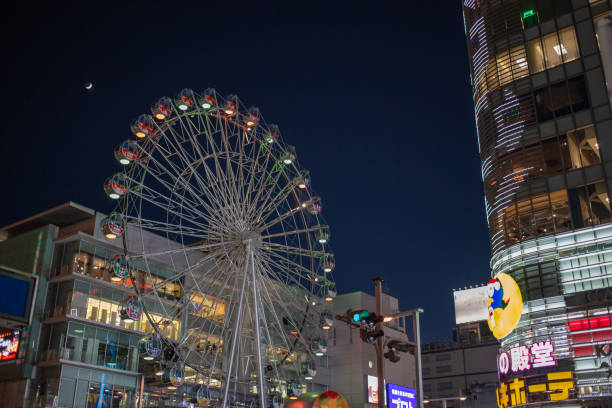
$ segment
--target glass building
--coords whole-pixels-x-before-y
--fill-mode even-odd
[[[521,320],[513,331],[502,339],[498,365],[501,369],[498,406],[611,406],[612,396],[612,221],[610,202],[612,183],[612,110],[612,23],[609,1],[596,0],[463,0],[462,5],[470,68],[490,242],[492,277],[501,272],[511,275],[520,287],[524,304]],[[538,352],[552,355],[543,365]]]
[[[212,399],[222,382],[213,375],[206,377],[185,366],[183,386],[173,387],[170,383],[170,368],[164,361],[169,355],[151,359],[146,350],[146,342],[153,330],[149,319],[143,313],[138,319],[127,319],[123,313],[127,299],[135,294],[133,284],[145,289],[155,285],[159,299],[143,298],[150,316],[169,339],[179,340],[183,322],[179,319],[172,321],[157,307],[171,307],[184,298],[183,285],[165,279],[173,272],[162,264],[149,260],[146,269],[135,260],[131,262],[134,281],[129,277],[122,279],[112,272],[113,258],[122,251],[116,242],[105,237],[99,226],[104,215],[74,203],[67,203],[0,229],[0,265],[38,275],[39,281],[31,326],[19,329],[24,333],[21,360],[13,365],[0,364],[0,392],[15,394],[16,406],[62,408],[192,407],[198,407],[196,395],[202,384],[209,385]],[[202,306],[190,315],[190,320],[205,318],[222,324],[227,314],[224,300],[200,292],[192,293],[189,297]],[[325,370],[303,385],[303,392],[328,390],[327,355],[315,358],[316,368]],[[215,352],[223,347],[222,341],[215,334],[199,333],[203,350]],[[267,349],[266,353],[284,355],[281,349]],[[295,352],[286,359],[296,359]],[[151,239],[166,240],[158,235]],[[189,326],[186,331],[191,335]]]

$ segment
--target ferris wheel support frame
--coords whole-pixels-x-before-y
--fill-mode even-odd
[[[277,125],[265,124],[256,107],[239,112],[242,103],[233,94],[224,100],[211,88],[199,94],[184,88],[174,99],[162,97],[151,108],[154,117],[143,113],[129,126],[137,139],[123,142],[114,152],[124,170],[107,179],[103,188],[111,199],[119,199],[118,209],[100,222],[107,239],[122,237],[124,254],[112,264],[117,278],[130,279],[138,301],[138,310],[126,298],[124,312],[142,310],[142,315],[152,326],[162,351],[155,356],[146,348],[150,357],[160,356],[159,366],[169,370],[170,384],[176,389],[186,381],[202,384],[196,394],[197,399],[214,399],[224,408],[237,404],[258,405],[262,408],[286,394],[300,395],[303,381],[313,380],[315,347],[326,350],[326,343],[320,343],[330,326],[329,311],[324,310],[336,294],[330,273],[335,264],[328,245],[329,228],[320,217],[321,203],[310,187],[310,173],[297,164],[294,147],[283,144]],[[149,240],[151,233],[169,241]],[[185,372],[185,366],[194,370],[195,376]],[[142,339],[147,345],[154,333]],[[213,397],[210,387],[221,391]],[[127,237],[133,232],[136,236],[128,243]]]
[[[242,327],[242,315],[244,295],[247,277],[248,261],[249,257],[247,256],[245,264],[244,273],[240,296],[235,327],[232,337],[232,343],[229,361],[229,363],[224,390],[224,396],[221,405],[224,408],[227,406],[227,402],[229,391],[235,354],[236,345],[238,340],[238,335]],[[247,254],[250,249],[250,241],[247,245]]]
[[[249,240],[248,248],[249,247],[248,255],[250,255],[251,260],[251,264],[253,288],[253,295],[255,314],[256,339],[257,351],[257,359],[259,379],[259,394],[261,403],[260,407],[265,408],[265,395],[266,395],[264,386],[263,367],[261,345],[261,338],[259,319],[259,305],[257,285],[254,257],[251,240]]]

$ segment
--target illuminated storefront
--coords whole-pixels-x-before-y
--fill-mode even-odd
[[[491,252],[491,278],[487,303],[490,328],[502,345],[497,360],[500,383],[497,398],[499,407],[523,406],[588,407],[610,406],[612,402],[612,215],[609,195],[612,190],[612,158],[605,149],[612,143],[612,117],[605,83],[612,84],[612,78],[606,78],[604,72],[612,72],[600,53],[602,21],[610,14],[610,3],[606,1],[484,1],[462,0],[471,76]],[[505,275],[513,279],[521,295],[521,308],[506,292]]]

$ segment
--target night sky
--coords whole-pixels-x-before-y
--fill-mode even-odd
[[[6,225],[69,200],[106,213],[114,207],[101,188],[105,178],[118,170],[112,149],[131,135],[128,124],[160,96],[173,96],[185,86],[199,91],[212,86],[224,95],[235,93],[248,105],[258,106],[268,123],[278,123],[286,143],[295,145],[300,163],[311,171],[314,188],[323,199],[324,215],[331,228],[336,264],[335,277],[340,293],[358,290],[373,291],[372,277],[383,276],[387,292],[399,298],[401,308],[424,307],[423,328],[425,341],[450,339],[454,319],[452,289],[487,281],[489,249],[460,1],[428,2],[386,2],[350,3],[332,8],[311,3],[286,2],[282,7],[243,5],[238,2],[146,2],[126,7],[102,3],[99,8],[55,2],[35,8],[30,2],[14,2],[2,12],[3,63],[2,121],[0,140],[0,170],[4,187],[0,225]],[[95,85],[91,92],[82,88],[87,80]]]

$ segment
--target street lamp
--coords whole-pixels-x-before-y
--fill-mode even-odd
[[[456,400],[463,401],[467,400],[467,396],[460,396],[456,397],[448,397],[444,398],[428,399],[424,399],[424,404],[427,404],[431,402],[436,402],[440,401],[442,402],[442,406],[443,408],[447,408],[447,401],[451,401]]]

